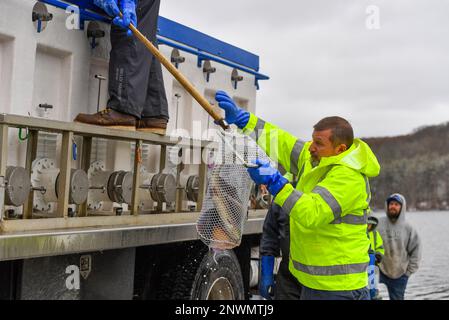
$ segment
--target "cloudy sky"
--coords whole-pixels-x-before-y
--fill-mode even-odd
[[[445,0],[308,0],[228,0],[224,1],[210,0],[183,1],[179,0],[162,0],[160,14],[164,16],[259,55],[261,62],[261,72],[270,76],[270,80],[261,82],[261,89],[258,93],[257,114],[268,121],[275,123],[301,137],[310,137],[312,125],[324,116],[337,115],[347,118],[353,125],[357,136],[387,136],[410,133],[417,127],[449,121],[449,1]]]

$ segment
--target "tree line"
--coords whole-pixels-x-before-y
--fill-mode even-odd
[[[407,200],[408,208],[414,210],[449,210],[449,122],[440,125],[420,127],[407,135],[393,137],[373,138],[364,138],[363,140],[368,143],[377,157],[381,166],[380,175],[370,181],[372,196],[371,207],[375,210],[383,210],[385,206],[385,200],[388,195],[395,192],[403,194]]]

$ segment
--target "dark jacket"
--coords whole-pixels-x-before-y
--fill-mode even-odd
[[[282,251],[282,257],[288,257],[282,260],[288,264],[289,248],[289,216],[283,211],[281,207],[274,203],[273,202],[269,209],[264,222],[262,235],[260,243],[260,255],[271,255],[276,257],[280,256]]]
[[[290,273],[289,268],[290,234],[289,221],[289,217],[282,208],[273,202],[267,214],[264,222],[263,231],[260,243],[260,255],[271,255],[276,257],[283,256],[276,276],[276,284],[274,294],[276,300],[299,300],[301,295],[302,288],[301,285],[295,277]]]

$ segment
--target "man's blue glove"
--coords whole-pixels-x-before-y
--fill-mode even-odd
[[[120,8],[123,15],[123,19],[118,16],[114,18],[113,23],[116,25],[128,30],[126,35],[130,36],[132,35],[132,31],[127,28],[129,28],[130,23],[132,23],[136,28],[137,26],[136,3],[137,0],[120,0]]]
[[[274,289],[274,272],[273,274],[275,257],[273,256],[261,255],[261,276],[259,284],[259,291],[260,295],[266,299],[271,300],[272,296],[271,295]]]
[[[252,162],[256,164],[260,167],[254,168],[248,168],[249,174],[256,184],[261,185],[266,185],[271,194],[275,197],[279,192],[288,182],[286,178],[282,176],[278,170],[272,167],[269,161],[258,159]]]
[[[225,110],[225,119],[228,124],[234,124],[241,129],[245,127],[248,122],[250,117],[250,113],[238,107],[234,101],[230,98],[226,92],[222,91],[217,91],[215,98],[219,105],[219,107]]]
[[[119,16],[120,11],[119,10],[118,4],[118,0],[93,0],[93,3],[97,6],[104,10],[109,16],[114,17]]]

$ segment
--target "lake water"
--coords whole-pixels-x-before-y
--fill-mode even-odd
[[[449,300],[449,211],[430,211],[426,212],[407,212],[406,220],[414,226],[420,235],[423,247],[422,261],[418,272],[411,276],[408,283],[405,298],[408,300]],[[380,293],[384,299],[388,299],[388,293],[384,284],[379,284]],[[377,212],[373,214],[378,217],[385,214]]]

